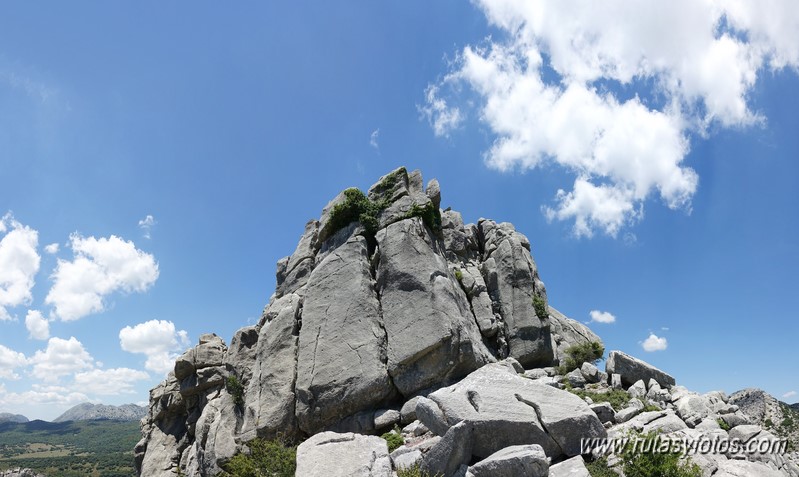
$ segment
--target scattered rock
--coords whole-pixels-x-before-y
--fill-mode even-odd
[[[347,433],[321,432],[311,437],[297,447],[297,466],[296,475],[306,477],[391,477],[392,473],[391,461],[389,457],[386,441],[378,437]]]
[[[549,473],[549,462],[541,446],[533,444],[507,447],[498,451],[474,465],[468,468],[467,475],[474,477],[515,477],[519,476],[534,477],[548,477]]]
[[[611,351],[606,361],[606,372],[609,374],[620,374],[623,385],[630,386],[639,380],[643,380],[646,384],[650,378],[658,382],[662,387],[667,388],[676,384],[674,378],[664,372],[645,362],[620,351]]]

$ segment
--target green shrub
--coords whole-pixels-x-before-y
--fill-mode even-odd
[[[400,433],[395,430],[383,434],[380,437],[387,441],[388,447],[389,452],[392,452],[404,444],[404,440]]]
[[[644,435],[638,434],[631,437],[642,438],[645,442],[636,449],[627,448],[621,455],[622,469],[626,477],[649,477],[653,476],[666,477],[701,477],[702,473],[698,465],[690,461],[681,460],[682,454],[669,452],[657,452],[657,433],[651,433]],[[641,452],[642,448],[649,451]]]
[[[648,403],[647,402],[641,412],[647,412],[662,411],[663,409],[656,405]]]
[[[460,282],[462,281],[463,277],[463,272],[458,268],[456,268],[454,272],[456,279]]]
[[[268,440],[262,439],[255,439],[246,443],[251,452],[249,455],[241,454],[236,455],[223,465],[224,475],[235,477],[294,477],[296,469],[296,447],[281,439]]]
[[[406,214],[404,218],[420,217],[428,228],[432,231],[438,234],[441,230],[441,217],[439,209],[435,207],[432,202],[428,202],[425,206],[419,206],[418,204],[414,203],[411,208]]]
[[[533,302],[534,310],[539,319],[543,320],[548,318],[549,314],[547,305],[546,300],[542,297],[537,295],[533,297]]]
[[[558,371],[560,374],[564,375],[573,370],[581,367],[584,362],[588,362],[594,364],[601,359],[604,353],[604,348],[601,343],[594,341],[573,345],[565,350],[566,357],[563,363],[559,366]]]
[[[226,384],[226,388],[228,392],[233,398],[235,404],[239,406],[243,405],[244,399],[243,401],[244,388],[243,386],[235,375],[230,375],[227,379]]]
[[[725,421],[721,418],[719,418],[718,417],[717,422],[721,428],[722,429],[726,431],[729,431],[731,428],[731,426]]]
[[[601,458],[585,464],[586,467],[591,477],[618,477],[618,474],[609,467],[606,458]]]
[[[398,468],[396,471],[398,477],[444,477],[440,474],[432,475],[427,472],[423,471],[417,463],[416,465],[406,468]]]
[[[587,397],[596,403],[607,402],[617,411],[624,409],[627,405],[630,399],[629,393],[619,389],[612,389],[604,393],[598,393],[567,387],[569,391],[583,399]]]
[[[764,422],[765,427],[770,428],[771,428],[774,426],[773,422],[770,418],[766,418]]]

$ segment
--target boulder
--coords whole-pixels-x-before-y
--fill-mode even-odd
[[[712,477],[785,477],[785,474],[774,469],[769,468],[766,464],[751,462],[743,460],[722,460],[718,462],[718,470]]]
[[[308,281],[302,312],[302,332],[299,337],[296,388],[297,403],[296,414],[300,428],[309,434],[331,427],[346,417],[367,409],[373,408],[388,398],[394,391],[383,360],[386,347],[386,336],[380,322],[380,305],[377,299],[370,270],[366,239],[360,236],[353,236],[316,266]]]
[[[600,421],[584,401],[571,393],[537,383],[521,376],[499,364],[490,364],[472,373],[458,383],[430,394],[427,398],[420,398],[417,405],[417,416],[430,429],[440,435],[442,431],[462,421],[467,421],[474,424],[473,453],[476,457],[484,458],[503,448],[515,445],[540,444],[549,457],[580,454],[580,439],[584,437],[604,437],[606,432]]]
[[[603,424],[608,422],[612,423],[616,423],[616,414],[614,409],[609,403],[605,402],[601,402],[599,403],[591,404],[590,409],[596,414],[599,419]]]
[[[647,392],[646,387],[643,380],[638,380],[631,386],[627,390],[627,391],[631,397],[641,399],[645,397]]]
[[[600,372],[597,367],[593,364],[588,362],[584,362],[580,368],[581,373],[586,381],[586,382],[591,383],[598,383],[601,379]]]
[[[591,477],[591,475],[588,471],[581,456],[576,456],[551,466],[549,469],[549,477]]]
[[[574,388],[580,388],[585,386],[586,380],[583,375],[580,369],[575,369],[570,372],[566,374],[565,379],[566,378],[570,386]]]
[[[520,445],[507,447],[498,451],[468,468],[467,476],[478,477],[515,477],[519,476],[534,477],[548,477],[549,473],[549,462],[541,446],[534,444],[530,445]]]
[[[626,386],[630,386],[639,380],[643,380],[646,384],[652,378],[659,383],[661,387],[667,388],[675,385],[675,381],[673,377],[649,364],[620,351],[611,351],[606,361],[606,372],[611,375],[615,373],[621,375],[622,383]]]
[[[351,433],[322,432],[313,436],[298,446],[297,451],[297,464],[296,475],[306,477],[392,477],[392,468],[386,441],[376,436],[368,436]]]
[[[389,409],[382,409],[384,410],[379,410],[374,413],[374,429],[379,430],[389,428],[399,423],[401,418],[400,411]]]
[[[462,465],[470,463],[472,455],[472,450],[474,427],[472,423],[467,421],[462,421],[451,427],[447,431],[437,443],[429,449],[422,459],[420,466],[421,470],[431,475],[452,476]]]
[[[407,424],[416,420],[416,405],[419,398],[417,395],[404,403],[400,411],[402,424]]]

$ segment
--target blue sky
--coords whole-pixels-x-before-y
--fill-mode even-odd
[[[50,420],[77,402],[143,402],[174,356],[207,331],[229,339],[237,328],[255,323],[274,288],[275,261],[292,252],[305,226],[337,192],[352,185],[365,189],[381,175],[403,164],[441,182],[443,205],[459,210],[468,222],[484,217],[511,222],[528,236],[552,305],[579,321],[611,313],[615,322],[590,324],[610,348],[627,351],[672,373],[679,383],[698,391],[759,387],[788,402],[797,402],[797,281],[799,230],[799,135],[799,15],[787,0],[754,10],[742,2],[642,2],[638,12],[611,1],[598,13],[587,3],[575,10],[541,9],[541,3],[509,1],[482,2],[279,2],[221,5],[215,2],[114,4],[95,3],[6,6],[0,22],[0,240],[0,410]]]

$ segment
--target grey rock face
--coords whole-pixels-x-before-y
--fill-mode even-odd
[[[531,445],[511,446],[498,451],[474,465],[469,467],[467,475],[475,477],[514,477],[518,476],[539,477],[548,477],[549,473],[549,463],[543,449],[538,445]]]
[[[515,358],[525,367],[547,366],[551,364],[554,357],[548,316],[537,316],[533,303],[534,296],[546,300],[546,290],[538,275],[537,267],[530,253],[529,240],[522,234],[517,232],[511,224],[505,223],[498,224],[489,220],[481,220],[478,225],[479,231],[484,240],[484,253],[483,272],[488,290],[493,302],[498,304],[504,321],[510,356]]]
[[[348,433],[340,434],[332,432],[323,432],[313,436],[301,444],[297,450],[297,466],[296,475],[307,477],[391,477],[392,469],[386,441],[378,437]]]
[[[556,359],[562,363],[566,357],[565,351],[571,346],[593,342],[602,343],[602,340],[586,326],[582,323],[567,317],[559,311],[551,306],[549,306],[549,313],[552,342],[552,346]]]
[[[256,350],[256,359],[252,369],[252,376],[245,392],[245,412],[242,433],[246,440],[259,436],[272,438],[279,432],[291,436],[296,432],[295,403],[296,360],[298,344],[298,322],[302,301],[298,295],[290,294],[274,301],[264,312],[264,323],[260,330]]]
[[[299,339],[296,391],[297,399],[296,415],[301,429],[310,434],[331,426],[345,417],[375,406],[390,396],[393,390],[385,365],[386,337],[380,323],[380,311],[370,270],[366,241],[363,237],[355,236],[326,257],[314,270],[308,282],[302,314],[303,329]]]
[[[411,395],[418,391],[444,381],[456,379],[494,359],[484,345],[467,303],[453,282],[445,259],[438,247],[438,243],[419,219],[413,218],[394,223],[376,233],[381,255],[376,277],[381,300],[384,324],[388,338],[388,370],[396,386],[403,395]]]
[[[579,443],[581,437],[598,437],[606,435],[604,427],[585,402],[571,393],[537,383],[512,372],[507,367],[494,363],[475,371],[458,383],[430,394],[427,399],[420,399],[417,405],[417,416],[428,428],[437,433],[462,421],[474,423],[473,455],[484,458],[503,448],[514,445],[539,444],[549,456],[576,455],[580,453]]]
[[[649,379],[653,379],[659,383],[661,387],[667,388],[675,385],[675,379],[664,372],[645,362],[619,351],[611,351],[606,362],[606,371],[609,375],[616,374],[621,375],[621,381],[626,386],[630,386],[639,380],[643,380],[645,384]]]
[[[546,292],[530,252],[530,241],[509,224],[480,219],[479,225],[464,224],[461,215],[453,210],[440,211],[441,189],[433,179],[424,190],[421,173],[400,168],[384,176],[365,195],[380,208],[375,221],[355,216],[347,225],[333,212],[354,193],[344,191],[327,204],[318,220],[309,220],[293,253],[277,262],[276,288],[258,324],[237,331],[228,347],[217,335],[208,334],[176,360],[173,374],[151,391],[151,403],[142,426],[143,437],[135,452],[139,475],[168,475],[175,471],[206,476],[218,471],[220,463],[252,438],[301,437],[327,430],[369,432],[395,423],[397,412],[375,413],[407,402],[399,414],[399,423],[413,422],[416,412],[441,418],[436,430],[443,436],[455,423],[444,420],[435,401],[407,400],[454,382],[485,365],[510,356],[517,359],[507,370],[555,365],[549,316],[537,316],[533,299],[546,301]],[[582,332],[564,317],[560,342]],[[560,446],[536,417],[538,431],[554,450]],[[456,471],[466,474],[464,463]]]

